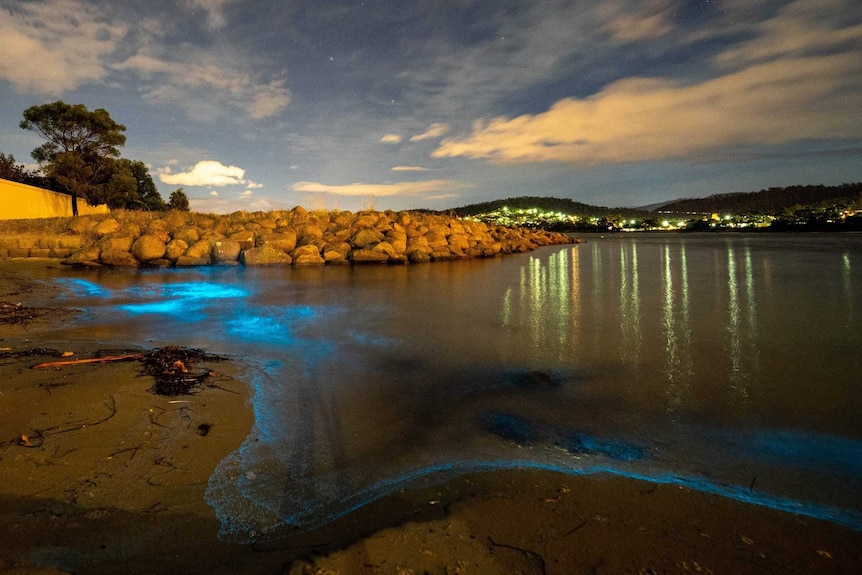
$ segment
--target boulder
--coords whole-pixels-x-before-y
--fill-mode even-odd
[[[67,226],[67,228],[71,233],[81,235],[85,234],[91,230],[95,226],[95,222],[91,217],[85,216],[79,216],[72,219]]]
[[[166,244],[171,241],[171,237],[169,227],[163,220],[153,220],[146,228],[145,234],[153,236],[159,239]]]
[[[416,249],[408,252],[407,255],[408,261],[415,263],[421,263],[430,262],[431,258],[430,256],[430,252],[423,250]]]
[[[334,242],[325,244],[323,248],[324,258],[326,258],[326,253],[330,252],[334,252],[339,254],[344,259],[346,259],[352,249],[352,247],[349,243],[345,242]]]
[[[389,257],[385,252],[368,249],[355,249],[350,253],[349,258],[352,261],[358,263],[384,263],[389,261]]]
[[[166,249],[165,257],[172,262],[176,262],[180,256],[184,255],[189,246],[184,240],[173,239],[167,244]]]
[[[465,234],[459,233],[453,233],[447,238],[449,250],[455,253],[462,253],[470,247],[469,240]]]
[[[101,250],[100,259],[101,263],[109,266],[135,268],[140,266],[140,263],[130,252],[114,249]]]
[[[144,234],[135,241],[131,248],[132,255],[139,261],[144,263],[163,258],[166,252],[166,244],[159,238],[153,235]]]
[[[345,255],[338,251],[332,250],[325,250],[323,253],[323,258],[327,264],[334,264],[349,263],[349,261]]]
[[[435,250],[442,250],[448,248],[448,241],[446,236],[436,231],[431,230],[423,236],[426,238],[428,246]]]
[[[163,217],[163,221],[167,224],[170,229],[178,229],[186,225],[191,221],[191,216],[189,212],[173,210]]]
[[[181,239],[191,245],[200,240],[201,238],[201,230],[194,226],[186,226],[173,233],[173,239]]]
[[[62,262],[66,264],[75,265],[95,263],[100,261],[101,248],[94,246],[90,247],[84,248],[72,254]]]
[[[101,238],[110,234],[119,232],[121,228],[120,224],[115,218],[107,218],[94,226],[93,231],[98,238]]]
[[[293,260],[293,265],[318,265],[326,263],[324,259],[321,255],[320,251],[316,245],[305,245],[297,248],[290,253]]]
[[[267,246],[275,248],[288,253],[295,249],[297,245],[297,233],[291,228],[282,228],[282,232],[276,232],[264,233],[259,236],[256,243],[258,247]]]
[[[375,245],[382,241],[385,237],[384,234],[377,230],[372,228],[363,228],[354,233],[350,240],[350,244],[360,249]]]
[[[261,247],[257,247],[246,250],[241,253],[240,260],[245,266],[276,265],[289,265],[292,261],[292,257],[282,251],[272,247],[266,246]]]
[[[209,259],[211,252],[211,243],[206,240],[199,240],[189,247],[184,255],[194,258],[201,258],[205,257]]]
[[[255,245],[256,241],[254,232],[243,228],[241,231],[237,231],[228,235],[228,239],[238,242],[243,250],[252,249]]]
[[[221,263],[236,262],[239,258],[241,251],[242,251],[240,243],[233,240],[225,239],[214,241],[212,248],[212,261],[215,263]]]
[[[132,236],[126,235],[122,233],[118,233],[106,236],[96,244],[103,250],[107,250],[130,251],[135,240]]]
[[[397,259],[399,255],[395,249],[389,242],[383,241],[378,244],[372,248],[372,251],[385,253],[389,259]]]
[[[175,265],[178,267],[203,266],[209,265],[211,261],[209,256],[198,256],[182,255],[177,258]]]

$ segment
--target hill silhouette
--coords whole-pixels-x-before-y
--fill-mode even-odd
[[[705,213],[754,214],[780,214],[784,212],[808,208],[827,208],[835,206],[862,205],[862,182],[858,183],[847,183],[835,186],[814,185],[775,187],[754,192],[718,194],[702,198],[683,199],[668,203],[655,210],[664,213]]]
[[[569,215],[584,217],[596,217],[600,218],[612,216],[633,217],[644,217],[648,212],[632,208],[615,208],[596,206],[561,198],[548,197],[522,196],[520,197],[510,198],[468,205],[451,209],[454,213],[460,216],[474,216],[496,211],[506,207],[511,210],[532,209],[537,209],[544,212],[557,212]]]

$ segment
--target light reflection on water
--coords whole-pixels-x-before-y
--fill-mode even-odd
[[[491,260],[398,267],[291,269],[224,269],[146,273],[106,273],[60,278],[78,306],[90,306],[100,325],[112,326],[119,340],[134,332],[139,340],[198,346],[245,359],[254,393],[255,429],[240,449],[224,461],[210,482],[209,499],[223,523],[223,535],[236,540],[261,539],[285,524],[309,528],[401,487],[469,471],[514,466],[548,468],[579,474],[598,470],[688,486],[862,528],[862,401],[860,397],[862,328],[852,313],[860,304],[862,238],[854,236],[649,236],[614,237]]]

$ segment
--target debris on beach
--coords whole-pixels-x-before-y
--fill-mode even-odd
[[[156,394],[173,396],[190,394],[208,378],[215,374],[207,368],[195,368],[194,364],[201,362],[223,361],[227,358],[213,354],[209,354],[199,349],[170,346],[157,349],[144,355],[142,361],[143,365],[142,372],[155,378],[156,382],[150,390]]]
[[[196,368],[195,364],[202,362],[211,362],[226,361],[226,357],[207,353],[199,349],[174,346],[169,346],[149,351],[108,351],[100,350],[90,358],[77,358],[39,363],[32,366],[33,369],[56,368],[87,364],[106,363],[122,361],[138,361],[142,362],[141,373],[153,377],[156,383],[149,390],[158,395],[174,396],[193,394],[202,383],[216,373],[208,368]],[[28,350],[13,355],[45,355],[55,357],[73,357],[67,353],[54,350]],[[0,357],[11,356],[12,352],[0,353]]]
[[[36,318],[36,310],[23,305],[19,303],[12,303],[4,300],[0,302],[0,323],[9,324],[23,324]]]

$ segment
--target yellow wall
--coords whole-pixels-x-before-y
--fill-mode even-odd
[[[25,219],[63,217],[72,217],[72,209],[71,196],[3,179],[0,179],[0,220],[9,219]],[[89,206],[85,200],[78,199],[79,215],[108,213],[109,209],[105,205]]]

